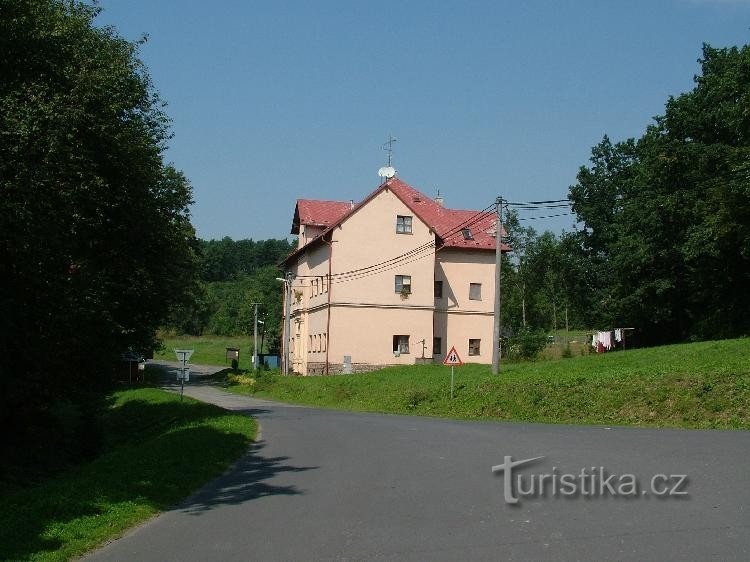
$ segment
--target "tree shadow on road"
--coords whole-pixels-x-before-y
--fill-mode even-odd
[[[287,469],[281,459],[262,459],[250,441],[251,424],[240,424],[217,407],[193,401],[180,402],[169,396],[142,389],[151,399],[134,399],[109,411],[105,425],[113,434],[101,456],[90,462],[71,467],[37,483],[6,490],[0,496],[0,560],[33,559],[37,558],[70,559],[157,512],[172,508],[188,494],[222,473],[237,489],[237,498],[250,499],[273,491],[269,485],[264,493],[263,482],[276,472]],[[232,501],[231,488],[227,488],[215,498],[206,497],[204,508]],[[226,473],[227,466],[237,458],[242,460]],[[295,491],[279,489],[276,493],[289,493]]]
[[[270,480],[280,473],[289,472],[302,472],[320,468],[316,466],[308,467],[298,467],[287,464],[289,457],[266,457],[260,454],[265,445],[262,441],[252,445],[250,451],[240,459],[230,471],[212,482],[176,507],[177,509],[197,515],[221,505],[237,505],[257,498],[276,495],[297,495],[305,493],[296,486],[273,484]]]

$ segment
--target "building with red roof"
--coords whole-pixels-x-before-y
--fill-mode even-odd
[[[302,374],[322,374],[371,370],[383,366],[442,360],[449,349],[454,346],[465,362],[490,363],[493,324],[496,214],[493,206],[484,211],[447,209],[439,198],[433,199],[397,178],[390,178],[359,203],[300,199],[296,204],[291,233],[298,235],[298,247],[281,264],[292,276],[290,333],[285,336],[285,344],[289,346],[291,371]]]

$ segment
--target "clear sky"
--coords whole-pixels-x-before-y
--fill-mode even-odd
[[[311,1],[101,0],[100,24],[113,24],[126,39],[150,36],[140,52],[157,89],[168,104],[174,135],[167,157],[189,177],[194,189],[193,222],[201,238],[279,238],[288,236],[296,198],[361,200],[380,183],[377,173],[388,155],[380,148],[390,135],[395,136],[394,163],[400,178],[433,197],[438,189],[450,208],[483,209],[499,195],[514,201],[565,198],[580,166],[587,163],[591,148],[607,133],[614,141],[640,135],[654,115],[661,114],[668,97],[691,89],[703,41],[717,47],[746,44],[750,38],[750,0],[552,1]],[[527,222],[540,230],[572,230],[572,217]]]

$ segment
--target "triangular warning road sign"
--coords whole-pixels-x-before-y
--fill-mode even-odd
[[[459,366],[463,364],[454,346],[453,345],[443,361],[443,364],[448,365],[455,366]]]

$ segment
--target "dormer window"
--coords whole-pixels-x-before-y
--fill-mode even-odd
[[[412,234],[412,216],[404,216],[398,215],[397,217],[396,232],[402,234]]]
[[[462,229],[463,238],[466,240],[472,240],[474,239],[471,231],[469,228],[466,228]]]

